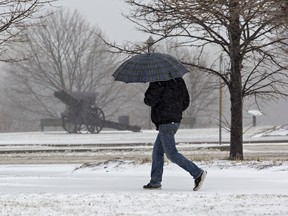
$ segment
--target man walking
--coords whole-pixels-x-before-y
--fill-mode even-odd
[[[195,185],[193,189],[195,191],[200,189],[208,172],[201,169],[195,164],[177,151],[174,137],[179,127],[182,117],[182,112],[188,108],[190,102],[188,91],[184,81],[182,78],[176,78],[166,81],[151,82],[145,94],[144,103],[151,107],[151,119],[159,132],[155,141],[152,154],[151,180],[148,184],[143,186],[144,189],[160,189],[162,180],[164,161],[164,153],[171,162],[175,163],[188,172],[193,176]]]

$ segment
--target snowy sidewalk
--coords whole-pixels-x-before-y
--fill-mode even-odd
[[[197,192],[193,192],[193,179],[185,172],[174,164],[165,165],[163,180],[163,189],[155,191],[144,191],[141,186],[149,181],[150,164],[137,164],[127,161],[117,161],[76,170],[77,165],[12,165],[0,166],[0,215],[99,215],[103,216],[120,215],[237,215],[288,215],[288,211],[286,207],[288,200],[288,162],[244,162],[214,161],[198,164],[203,168],[208,170],[208,176],[203,188]]]

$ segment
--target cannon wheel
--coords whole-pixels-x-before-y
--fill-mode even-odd
[[[76,123],[72,121],[71,120],[67,115],[63,115],[62,117],[62,121],[63,127],[67,132],[72,133],[76,133],[81,130],[81,125]]]
[[[105,125],[105,117],[104,113],[100,108],[96,107],[92,107],[89,112],[88,118],[86,122],[87,122],[86,125],[87,130],[91,133],[98,133],[102,130]]]

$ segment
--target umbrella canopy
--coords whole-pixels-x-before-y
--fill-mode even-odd
[[[121,81],[127,83],[143,82],[144,83],[148,82],[161,81],[166,81],[174,78],[181,77],[186,73],[189,72],[187,68],[177,60],[177,59],[170,55],[159,53],[148,53],[144,54],[139,54],[132,57],[120,65],[112,75],[117,81]]]

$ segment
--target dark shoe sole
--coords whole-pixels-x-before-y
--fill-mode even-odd
[[[143,189],[150,190],[161,190],[161,186],[155,186],[157,187],[153,186],[148,185],[150,186],[145,185],[144,184]]]
[[[150,188],[144,188],[143,186],[143,189],[148,190],[161,190],[163,188],[159,187],[154,188],[156,187]]]

